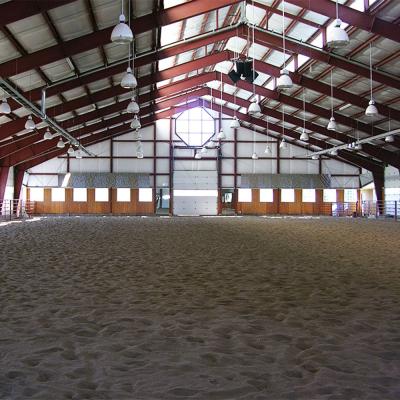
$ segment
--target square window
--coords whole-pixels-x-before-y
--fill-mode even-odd
[[[273,189],[260,189],[260,202],[273,202]]]
[[[65,189],[63,188],[52,188],[51,191],[51,201],[54,202],[65,202]]]
[[[109,189],[107,188],[95,188],[95,202],[108,202],[109,200]]]
[[[302,202],[307,203],[314,203],[316,200],[316,193],[315,189],[303,189],[302,192]]]
[[[323,202],[336,202],[337,200],[336,193],[336,189],[323,189]]]
[[[152,202],[153,200],[153,193],[152,188],[139,188],[139,202]]]
[[[30,199],[31,201],[42,202],[44,201],[44,188],[36,188],[32,187],[31,189],[30,187]]]
[[[87,200],[87,189],[85,188],[74,188],[73,191],[73,201],[76,202],[86,202]]]
[[[117,188],[117,202],[130,202],[131,200],[131,189],[129,188]]]
[[[238,189],[238,201],[241,202],[252,202],[252,189]]]
[[[356,202],[358,201],[357,190],[358,189],[345,189],[344,192],[344,202]]]
[[[281,202],[284,202],[291,203],[295,201],[295,193],[294,189],[281,189]]]

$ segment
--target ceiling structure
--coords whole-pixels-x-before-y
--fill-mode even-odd
[[[350,44],[342,49],[329,49],[326,45],[327,32],[336,17],[335,2],[331,0],[285,0],[286,65],[294,84],[292,88],[279,92],[276,87],[283,61],[282,18],[282,0],[190,0],[131,0],[130,7],[124,0],[125,16],[129,13],[135,42],[135,75],[138,80],[138,99],[142,127],[162,118],[168,118],[185,109],[200,106],[222,109],[224,114],[233,117],[236,112],[243,126],[287,141],[310,151],[318,151],[400,128],[400,3],[396,0],[340,0],[339,13],[350,39]],[[86,146],[129,132],[132,115],[125,112],[132,93],[119,85],[127,64],[128,46],[111,43],[110,36],[120,13],[120,0],[0,0],[0,76],[40,108],[42,89],[46,88],[46,113],[64,129]],[[36,129],[30,132],[24,128],[29,111],[12,99],[7,98],[12,113],[0,116],[0,166],[18,166],[19,170],[25,170],[68,151],[56,147],[57,139],[42,140],[47,124],[35,116]],[[364,145],[361,151],[341,150],[335,158],[374,171],[387,164],[400,168],[400,136],[390,143],[380,139]],[[255,58],[254,66],[259,75],[253,84],[242,80],[234,84],[227,75],[234,66],[231,60],[237,55]],[[369,66],[370,44],[372,49],[373,79],[373,96],[379,111],[379,117],[372,120],[363,113],[370,99],[370,71]],[[262,115],[255,117],[246,114],[247,107],[257,95],[262,105]],[[326,127],[331,116],[331,75],[333,86],[333,105],[338,131],[329,131]],[[300,141],[303,126],[310,135],[309,141]]]

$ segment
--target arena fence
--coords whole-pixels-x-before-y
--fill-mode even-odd
[[[35,207],[35,202],[31,201],[17,200],[4,200],[0,202],[0,220],[6,220],[21,219],[30,218],[34,211]]]

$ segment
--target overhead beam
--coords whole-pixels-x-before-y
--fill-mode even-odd
[[[45,65],[76,54],[81,53],[106,44],[111,43],[110,38],[113,27],[109,27],[62,43],[29,54],[0,64],[0,75],[4,78],[25,72],[33,68]],[[136,35],[158,27],[167,25],[230,5],[239,2],[239,0],[193,0],[189,2],[181,4],[177,6],[162,10],[155,14],[151,14],[136,18],[131,22]]]
[[[339,18],[350,25],[369,32],[373,33],[400,43],[400,26],[376,17],[375,15],[371,15],[365,12],[362,12],[347,6],[339,4],[338,9]],[[304,0],[286,0],[287,2],[307,10],[309,10],[334,19],[336,18],[336,13],[335,2],[328,0],[320,0],[316,1]]]

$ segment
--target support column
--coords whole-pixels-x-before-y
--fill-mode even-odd
[[[377,201],[377,211],[378,215],[381,215],[384,211],[384,166],[383,168],[378,170],[372,171]]]
[[[2,202],[4,199],[5,192],[6,188],[7,181],[8,179],[9,167],[0,167],[0,207],[1,209]]]
[[[17,213],[20,198],[21,194],[22,186],[25,173],[25,170],[22,170],[17,167],[14,167],[14,171],[13,184],[14,186],[13,199],[18,201],[14,202],[13,209],[13,214]]]

